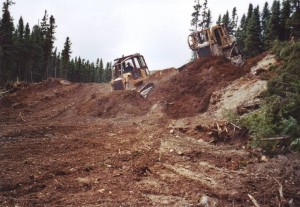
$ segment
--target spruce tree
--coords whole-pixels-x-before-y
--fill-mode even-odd
[[[245,21],[244,25],[245,23],[245,28],[247,28],[248,24],[249,20],[250,21],[253,11],[253,5],[251,2],[248,7],[248,10],[247,15]]]
[[[52,54],[55,37],[54,35],[55,33],[55,27],[56,29],[55,20],[54,18],[51,14],[49,21],[49,26],[46,33],[46,36],[44,48],[44,52],[45,64],[47,72],[46,74],[46,78],[50,78],[48,77],[51,76],[52,72],[51,70]]]
[[[289,18],[290,20],[291,10],[291,4],[290,0],[283,0],[282,4],[282,8],[280,12],[280,34],[279,36],[281,41],[284,41],[289,39],[290,38],[290,34],[291,30],[288,24]]]
[[[111,63],[107,63],[104,71],[104,81],[102,82],[107,82],[111,81],[112,75],[112,70]]]
[[[212,21],[212,17],[210,9],[208,9],[206,19],[204,21],[204,28],[210,28]]]
[[[222,20],[222,24],[229,30],[230,30],[229,26],[230,20],[228,9],[224,15],[223,14]],[[228,31],[231,32],[233,31]]]
[[[41,28],[37,25],[36,24],[33,28],[31,36],[31,42],[32,52],[31,50],[32,60],[30,66],[30,81],[33,82],[38,82],[42,80],[43,80],[43,75],[44,71],[43,64],[44,57],[43,56],[43,44],[42,33]]]
[[[24,76],[24,81],[28,82],[30,79],[30,69],[32,53],[31,35],[30,32],[31,34],[30,28],[28,22],[25,27],[24,38],[24,63],[23,67],[25,67]]]
[[[250,3],[248,7],[248,10],[247,15],[243,15],[242,20],[241,18],[240,26],[237,32],[237,42],[239,46],[242,51],[246,52],[245,49],[245,41],[247,37],[247,33],[249,22],[251,18],[253,11],[253,4]]]
[[[4,85],[7,81],[12,81],[14,77],[13,76],[16,72],[16,50],[14,45],[13,38],[14,27],[13,20],[10,14],[9,10],[10,6],[15,3],[11,0],[6,0],[3,4],[3,12],[2,17],[0,23],[0,40],[1,54],[2,52],[0,59],[0,85]]]
[[[57,48],[55,48],[52,54],[51,65],[52,70],[52,74],[51,75],[55,78],[59,77],[58,76],[57,69],[58,71],[57,64],[58,57],[57,52]]]
[[[237,14],[237,10],[235,6],[232,11],[231,19],[230,20],[228,26],[228,31],[230,35],[235,35],[236,31],[237,23],[238,19]]]
[[[202,30],[208,28],[209,28],[212,22],[211,20],[212,16],[211,18],[211,12],[208,7],[207,4],[208,3],[207,0],[204,0],[204,2],[202,6],[201,18],[198,24],[198,25],[201,31]]]
[[[71,59],[68,64],[68,74],[67,76],[69,81],[74,82],[75,78],[76,72],[75,60],[73,59]]]
[[[82,60],[80,56],[79,55],[77,62],[75,62],[75,77],[74,81],[79,82],[80,82],[81,72],[82,67],[83,63],[82,65]]]
[[[293,13],[288,23],[291,28],[291,36],[298,40],[300,39],[300,0],[292,0],[293,9]]]
[[[269,48],[274,40],[279,39],[280,33],[280,2],[276,0],[274,0],[271,10],[271,16],[267,26],[266,37],[266,41],[265,41],[267,48]]]
[[[266,48],[267,42],[266,42],[267,40],[266,35],[268,22],[269,22],[271,14],[271,11],[270,13],[268,2],[265,2],[263,9],[261,18],[262,34],[263,50],[264,50],[268,49]]]
[[[104,67],[102,58],[100,59],[99,68],[99,78],[100,82],[104,82]]]
[[[259,7],[257,6],[252,13],[250,21],[248,22],[247,31],[246,33],[247,37],[245,40],[245,46],[244,50],[247,55],[250,56],[254,56],[260,54],[262,51],[261,29],[260,22],[260,18]]]
[[[200,13],[202,6],[200,3],[200,0],[194,0],[195,4],[193,7],[194,8],[194,12],[192,14],[191,26],[195,27],[191,30],[193,31],[197,31],[198,30],[199,20],[200,22],[200,17],[201,13]]]
[[[70,62],[70,57],[72,52],[71,51],[71,46],[72,42],[71,44],[69,37],[67,37],[65,42],[64,45],[64,49],[62,50],[61,57],[61,63],[62,61],[61,70],[61,74],[62,72],[61,76],[63,79],[67,79],[68,70],[69,60]]]
[[[217,24],[221,24],[221,16],[220,14],[216,23]]]
[[[245,25],[246,18],[245,14],[244,14],[241,19],[240,24],[240,25],[237,30],[236,35],[237,44],[242,51],[244,50],[245,45],[246,31],[245,33],[246,27],[246,23]]]
[[[21,17],[20,17],[16,32],[15,38],[15,42],[17,50],[17,63],[18,65],[17,76],[19,80],[24,80],[25,72],[24,63],[25,59],[24,55],[25,50],[24,39],[24,35],[25,31],[23,18]]]

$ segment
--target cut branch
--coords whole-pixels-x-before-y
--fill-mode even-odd
[[[256,207],[260,207],[260,206],[256,200],[252,195],[248,194],[248,196],[253,203]]]
[[[19,115],[23,122],[27,122],[26,121],[23,117],[20,111]]]
[[[279,193],[281,201],[281,203],[284,199],[285,201],[283,194],[283,187],[281,183],[275,178],[273,179],[278,183],[279,187]]]
[[[287,136],[282,136],[284,137],[279,137],[267,138],[263,138],[260,140],[265,141],[279,140],[287,139],[289,137]]]
[[[237,128],[241,130],[242,129],[238,126],[232,123],[229,124],[233,125],[236,129]]]

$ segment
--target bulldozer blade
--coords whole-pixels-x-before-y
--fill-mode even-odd
[[[236,65],[237,66],[241,66],[243,65],[245,61],[242,54],[241,50],[239,48],[235,42],[230,52],[230,54],[228,58],[231,60],[232,64]]]
[[[144,98],[148,98],[147,97],[149,94],[154,88],[154,84],[152,83],[149,83],[145,84],[140,90],[139,88],[139,92]]]

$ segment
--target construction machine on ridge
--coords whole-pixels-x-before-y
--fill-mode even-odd
[[[206,29],[205,29],[191,33],[188,37],[188,44],[191,50],[195,51],[197,58],[209,56],[224,56],[230,60],[235,65],[242,65],[244,62],[241,50],[239,48],[236,43],[236,38],[229,34],[225,26],[221,24],[219,24]]]

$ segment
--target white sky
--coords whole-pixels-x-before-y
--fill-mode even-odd
[[[56,37],[55,45],[60,52],[63,47],[66,37],[70,37],[71,43],[72,57],[78,56],[95,63],[97,58],[102,58],[104,62],[112,62],[115,58],[133,53],[139,53],[143,54],[150,70],[162,69],[172,67],[179,67],[187,62],[191,56],[191,52],[188,47],[187,42],[187,37],[189,34],[191,15],[193,11],[194,0],[85,0],[74,0],[70,1],[62,0],[14,0],[15,4],[11,6],[10,11],[16,26],[21,15],[25,24],[28,22],[31,28],[41,20],[44,15],[44,11],[47,10],[49,15],[53,15],[57,25],[55,37]],[[220,13],[223,14],[228,10],[231,14],[232,8],[236,6],[240,19],[242,14],[247,12],[249,3],[260,6],[260,12],[266,0],[208,0],[208,6],[211,10],[214,24]],[[270,8],[272,4],[272,0],[268,0]],[[3,5],[4,0],[0,1]]]

